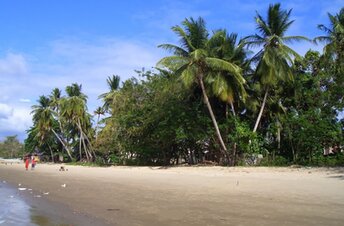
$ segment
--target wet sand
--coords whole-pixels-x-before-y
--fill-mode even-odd
[[[116,167],[102,168],[71,166],[64,166],[69,171],[59,171],[60,165],[39,164],[34,171],[25,171],[23,165],[0,165],[0,179],[5,180],[14,185],[20,183],[24,186],[32,188],[34,192],[43,194],[49,191],[49,195],[41,195],[48,203],[64,206],[72,213],[92,217],[96,225],[100,224],[105,221],[111,225],[145,225],[149,226],[172,225],[327,225],[343,225],[344,219],[344,168],[327,169],[323,168],[250,168],[200,167],[173,167],[169,168],[149,167]],[[49,212],[49,204],[44,209]]]

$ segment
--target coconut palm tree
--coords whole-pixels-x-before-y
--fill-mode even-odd
[[[326,55],[335,59],[344,59],[344,6],[339,12],[338,14],[334,15],[328,13],[328,15],[330,22],[330,27],[328,27],[322,24],[318,25],[319,29],[326,33],[326,35],[315,38],[315,41],[318,41],[326,43],[324,50],[325,55]]]
[[[239,66],[242,68],[247,67],[246,54],[247,56],[246,50],[242,47],[244,46],[237,43],[237,34],[234,33],[228,34],[226,30],[217,30],[214,34],[210,39],[208,43],[208,50],[211,56],[218,58]],[[207,76],[207,82],[211,87],[215,95],[219,97],[222,101],[226,102],[226,108],[228,103],[231,107],[232,115],[236,115],[235,111],[234,104],[235,99],[241,99],[244,101],[247,95],[245,90],[244,85],[246,81],[243,77],[233,76],[230,72],[226,71],[214,71],[213,76]],[[226,114],[228,117],[228,111],[226,110]]]
[[[325,25],[318,25],[318,28],[323,31],[326,35],[315,38],[315,42],[322,42],[326,44],[324,48],[324,53],[321,57],[321,61],[325,69],[329,71],[326,78],[327,87],[326,89],[329,94],[329,98],[339,112],[343,110],[344,106],[344,92],[343,88],[344,84],[344,6],[337,14],[333,15],[328,12],[328,16],[330,21],[330,26],[326,27]]]
[[[295,58],[300,58],[300,56],[292,49],[285,44],[290,43],[294,41],[309,40],[302,36],[285,36],[286,32],[294,22],[290,17],[292,10],[282,10],[279,3],[277,4],[271,4],[268,9],[267,17],[265,20],[258,12],[255,18],[257,27],[259,34],[249,36],[244,39],[245,44],[249,47],[263,47],[253,58],[253,61],[257,61],[256,72],[255,74],[261,85],[264,95],[260,110],[254,127],[253,131],[256,132],[261,119],[270,90],[279,81],[289,81],[293,79],[291,66]]]
[[[94,112],[95,115],[97,115],[97,119],[95,131],[96,133],[96,139],[97,141],[98,134],[98,130],[99,126],[100,116],[105,114],[105,112],[103,108],[104,107],[98,107]]]
[[[104,93],[99,96],[99,98],[103,100],[104,103],[103,108],[106,111],[108,111],[110,106],[113,102],[115,98],[116,92],[119,88],[120,78],[118,75],[112,75],[112,77],[108,77],[107,80],[107,84],[109,88],[109,92]]]
[[[73,160],[72,156],[71,155],[71,150],[69,149],[68,142],[67,142],[55,131],[54,126],[55,119],[53,115],[55,114],[50,106],[50,99],[47,97],[43,95],[44,96],[40,96],[38,101],[38,105],[33,105],[31,114],[33,114],[33,121],[35,126],[36,124],[37,132],[37,138],[39,139],[39,143],[42,143],[45,139],[45,138],[49,137],[49,133],[52,132],[54,135],[61,143],[65,149],[70,159]]]
[[[158,47],[171,51],[174,55],[163,58],[158,62],[158,66],[162,66],[174,71],[177,75],[181,75],[181,78],[186,85],[189,86],[196,84],[201,88],[203,99],[208,109],[220,144],[223,151],[227,152],[227,148],[223,141],[217,122],[210,103],[204,82],[204,80],[213,70],[220,71],[227,71],[237,77],[241,77],[241,69],[236,65],[215,57],[211,57],[207,49],[208,39],[209,35],[205,25],[205,21],[201,18],[196,19],[190,18],[191,19],[186,19],[182,22],[183,28],[177,25],[171,28],[180,38],[181,45],[179,46],[171,44],[163,44]]]
[[[87,112],[87,105],[86,107],[87,96],[81,92],[82,86],[75,83],[70,86],[66,86],[66,93],[69,95],[66,97],[61,99],[60,103],[61,111],[61,116],[73,127],[78,131],[79,135],[79,147],[80,161],[82,157],[82,149],[84,150],[87,160],[88,161],[92,161],[95,156],[92,146],[87,133],[91,125],[90,120],[90,116]]]
[[[67,139],[68,136],[67,135],[65,129],[65,124],[62,120],[62,118],[60,114],[60,102],[63,97],[62,96],[62,91],[58,88],[54,88],[49,96],[50,101],[50,105],[51,107],[54,112],[54,117],[57,121],[59,125],[60,132],[61,132],[60,136],[64,138],[62,139]],[[66,142],[64,143],[69,144],[69,142]],[[71,149],[70,147],[69,149]]]

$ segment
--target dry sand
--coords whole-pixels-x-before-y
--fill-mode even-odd
[[[0,165],[0,179],[5,180],[14,185],[20,183],[24,186],[30,187],[37,193],[50,192],[42,198],[59,205],[67,206],[71,211],[91,216],[101,222],[105,221],[112,225],[145,225],[149,226],[190,225],[325,225],[344,225],[344,168],[327,169],[323,168],[249,168],[201,167],[173,167],[169,168],[149,167],[113,167],[105,168],[70,166],[64,166],[69,171],[59,171],[60,165],[39,164],[34,171],[24,171],[24,164],[19,165]]]

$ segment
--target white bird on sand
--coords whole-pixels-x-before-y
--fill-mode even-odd
[[[45,192],[42,194],[46,195],[49,195],[49,192]]]
[[[66,187],[66,184],[63,184],[60,186],[65,187]]]
[[[17,188],[21,191],[23,191],[27,189],[28,188]]]

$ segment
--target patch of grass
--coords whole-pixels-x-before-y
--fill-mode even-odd
[[[65,164],[67,164],[67,165],[82,166],[94,167],[98,167],[103,166],[103,165],[93,162],[70,162]]]

